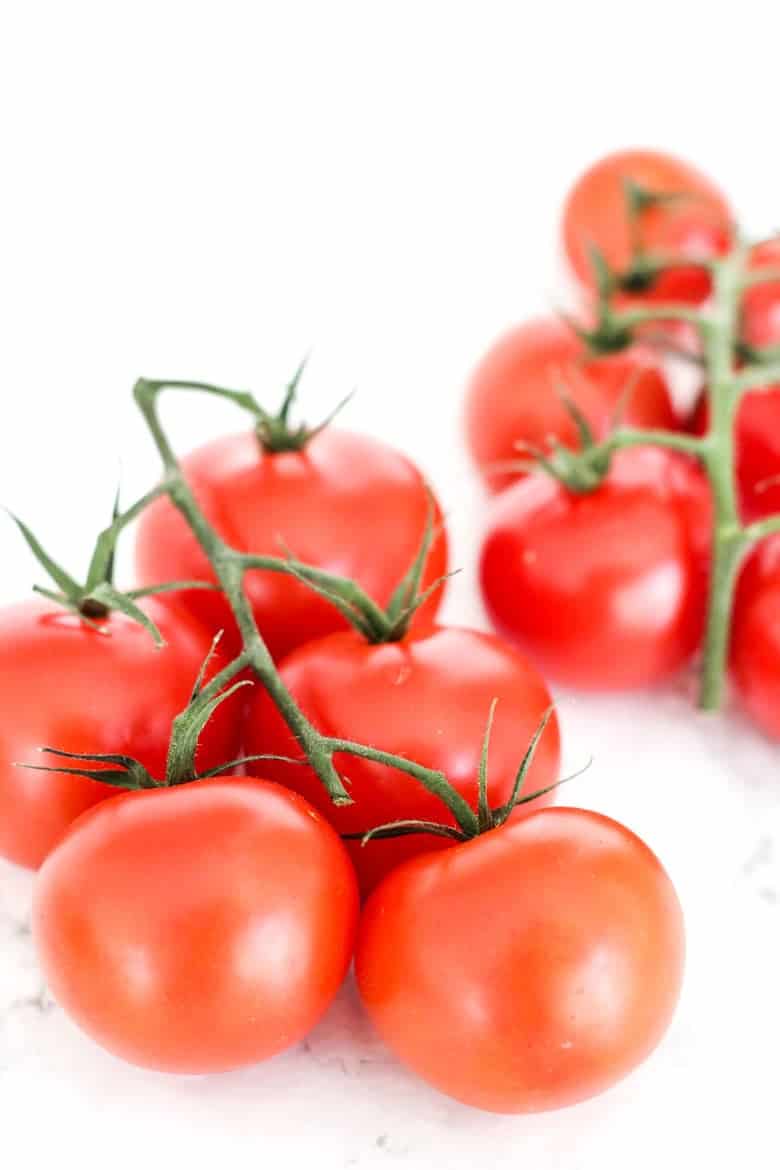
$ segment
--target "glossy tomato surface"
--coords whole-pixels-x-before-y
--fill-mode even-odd
[[[552,698],[537,671],[526,659],[494,637],[467,629],[448,627],[423,628],[419,623],[401,642],[370,646],[355,632],[344,632],[300,647],[281,664],[281,676],[305,714],[324,735],[351,740],[406,757],[443,773],[475,809],[477,804],[479,759],[491,702],[498,698],[491,738],[488,777],[491,804],[497,806],[508,800],[519,764]],[[335,809],[311,769],[268,760],[251,766],[301,792],[325,814],[340,833],[359,832],[397,819],[421,819],[454,824],[444,805],[417,781],[387,766],[339,753],[334,759],[355,803]],[[390,870],[406,858],[452,844],[445,839],[428,834],[390,839],[347,843],[365,894]],[[248,753],[268,752],[299,757],[301,752],[263,688],[253,688],[246,711],[245,747]],[[553,715],[541,739],[523,791],[529,795],[557,781],[560,750],[557,720]],[[537,805],[533,803],[516,809],[515,817]],[[546,794],[538,803],[549,803],[553,794]]]
[[[755,284],[744,291],[741,307],[741,335],[743,342],[752,347],[761,348],[780,344],[780,279]],[[774,239],[759,245],[752,250],[748,266],[754,270],[771,268],[780,271],[780,240]]]
[[[225,540],[241,551],[283,557],[289,549],[299,560],[356,580],[376,602],[385,606],[417,554],[429,514],[429,498],[422,475],[407,458],[377,440],[328,427],[299,452],[266,454],[252,431],[218,439],[191,453],[181,464],[201,507]],[[255,570],[245,576],[245,586],[263,636],[277,659],[305,641],[345,627],[345,622],[329,602],[287,575]],[[140,521],[136,554],[140,582],[155,583],[170,579],[213,579],[213,572],[183,519],[166,498],[152,504]],[[224,598],[208,590],[182,594],[191,610],[213,628],[235,628]],[[443,532],[432,548],[425,571],[423,588],[446,572],[446,539]],[[440,590],[426,605],[431,615],[441,602]]]
[[[659,363],[649,349],[639,346],[618,354],[596,358],[589,357],[582,342],[568,325],[554,318],[540,318],[523,323],[503,335],[486,354],[472,375],[466,401],[466,435],[471,454],[487,485],[497,491],[522,476],[522,469],[508,469],[505,465],[528,457],[517,448],[520,442],[549,452],[554,439],[573,450],[581,445],[577,427],[562,398],[563,391],[580,410],[597,436],[606,434],[619,408],[625,424],[670,429],[681,427],[682,421],[673,406],[668,385]]]
[[[55,758],[41,755],[38,749],[45,746],[68,751],[128,755],[138,759],[156,777],[164,776],[172,719],[187,705],[196,677],[211,645],[211,636],[197,621],[152,597],[141,604],[161,631],[167,645],[158,650],[148,632],[116,611],[93,629],[72,613],[35,600],[0,610],[0,855],[27,867],[38,867],[71,822],[94,804],[116,794],[117,789],[85,778],[29,770],[14,763],[55,766]],[[203,771],[234,758],[240,749],[241,699],[237,694],[220,707],[202,734],[196,764]],[[219,670],[226,660],[218,653],[211,662],[207,677]]]
[[[83,815],[43,865],[36,890],[33,926],[43,970],[54,996],[80,1027],[104,1048],[134,1064],[169,1072],[206,1073],[257,1063],[299,1041],[322,1015],[340,986],[351,960],[358,909],[355,874],[341,842],[325,820],[298,795],[266,782],[230,777],[121,796]]]
[[[658,448],[633,448],[617,453],[605,481],[591,493],[576,494],[544,474],[535,475],[508,489],[493,504],[481,553],[481,585],[488,611],[499,632],[520,644],[546,676],[576,688],[602,690],[641,687],[656,683],[682,666],[698,646],[703,632],[710,539],[710,495],[703,474],[691,461]]]
[[[564,207],[562,227],[564,247],[575,276],[590,293],[596,289],[589,254],[590,246],[597,245],[613,271],[625,272],[632,258],[630,226],[625,197],[625,180],[631,180],[651,192],[683,195],[687,197],[649,208],[641,213],[640,232],[645,252],[689,259],[707,259],[725,252],[729,247],[734,216],[723,194],[711,180],[683,160],[652,150],[623,150],[602,158],[583,173],[571,189]],[[710,277],[703,269],[682,265],[662,274],[641,296],[644,300],[700,302],[710,294]]]
[[[364,908],[356,952],[356,973],[361,997],[381,1037],[406,1065],[446,1094],[471,1106],[502,1113],[536,1112],[572,1104],[608,1088],[646,1058],[668,1028],[679,994],[685,957],[682,913],[671,881],[653,853],[628,829],[597,813],[553,807],[441,853],[418,858],[395,870],[376,890]]]
[[[775,535],[761,542],[746,562],[742,570],[736,591],[731,636],[731,670],[736,689],[748,713],[769,737],[780,740],[780,536]]]

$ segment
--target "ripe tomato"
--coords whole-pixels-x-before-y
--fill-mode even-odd
[[[630,180],[651,192],[682,194],[690,197],[643,210],[639,221],[642,244],[646,252],[691,259],[707,259],[727,251],[732,235],[733,214],[724,196],[707,177],[682,160],[659,152],[644,150],[623,150],[600,159],[579,178],[569,193],[564,207],[562,228],[565,251],[575,275],[588,291],[596,289],[589,254],[591,245],[598,247],[613,270],[623,274],[633,258],[624,182]],[[699,302],[709,296],[711,281],[704,269],[682,266],[663,273],[640,297],[645,300]]]
[[[94,804],[116,794],[116,788],[78,776],[46,773],[13,766],[15,762],[36,765],[51,763],[36,750],[46,745],[67,751],[124,754],[138,759],[155,777],[164,775],[172,719],[184,708],[212,639],[194,619],[172,609],[165,601],[149,598],[141,604],[162,633],[167,645],[157,650],[149,633],[117,611],[97,623],[102,634],[66,610],[36,601],[0,609],[0,854],[21,865],[38,867],[74,819]],[[219,708],[201,736],[197,763],[204,771],[234,757],[239,749],[241,699],[231,697]],[[209,667],[208,678],[226,663],[218,653]]]
[[[356,580],[379,604],[385,605],[412,562],[422,539],[429,511],[428,493],[420,472],[404,456],[376,440],[327,427],[301,451],[267,454],[252,431],[220,438],[191,453],[181,464],[200,506],[225,540],[242,551],[283,557],[285,544],[299,560]],[[245,576],[245,586],[261,630],[274,656],[279,658],[299,644],[344,627],[345,622],[330,603],[300,582],[279,573],[252,571]],[[137,546],[137,568],[142,584],[173,579],[213,579],[213,571],[183,518],[167,499],[159,499],[141,518]],[[209,590],[181,594],[190,609],[213,628],[235,628],[225,598]],[[446,573],[446,540],[442,534],[430,551],[422,588]],[[432,615],[442,600],[438,591],[425,606]]]
[[[742,312],[741,335],[743,342],[752,347],[759,348],[780,344],[780,281],[770,281],[753,285],[744,292],[741,307]],[[763,243],[752,250],[749,267],[755,270],[763,268],[780,268],[780,239],[774,239]]]
[[[671,402],[668,384],[656,359],[647,348],[636,346],[619,354],[589,359],[584,345],[570,327],[554,318],[540,318],[521,324],[502,336],[482,359],[471,378],[466,403],[466,433],[472,456],[488,486],[497,491],[522,476],[522,472],[503,469],[500,465],[524,458],[517,448],[518,440],[549,451],[552,438],[574,450],[581,445],[576,425],[560,396],[563,388],[599,436],[606,434],[627,390],[622,418],[627,425],[673,429],[683,425]]]
[[[588,1098],[612,1085],[639,1064],[660,1041],[673,1015],[683,975],[684,937],[682,914],[672,883],[654,854],[627,828],[599,814],[576,809],[545,809],[443,853],[421,856],[395,870],[376,890],[364,908],[356,951],[356,972],[360,995],[381,1037],[405,1064],[443,1092],[467,1104],[495,1112],[514,1113],[554,1109]]]
[[[267,782],[228,777],[116,797],[82,816],[41,868],[34,904],[34,931],[44,972],[54,996],[81,1027],[103,1047],[130,1062],[163,1071],[197,1073],[219,1071],[259,1062],[299,1041],[322,1015],[340,986],[350,963],[358,912],[355,875],[341,842],[325,820],[299,796]]]
[[[488,774],[491,805],[498,806],[509,798],[518,766],[551,698],[543,680],[525,659],[491,635],[454,627],[423,627],[419,622],[401,642],[371,645],[354,632],[338,633],[296,649],[281,665],[282,678],[305,713],[323,735],[362,742],[444,772],[455,788],[476,808],[479,757],[491,700],[498,699],[491,736]],[[262,773],[300,792],[326,815],[340,833],[358,832],[398,819],[423,819],[454,824],[443,804],[417,781],[389,767],[346,755],[336,756],[336,767],[348,784],[354,805],[335,809],[311,768],[263,760]],[[387,872],[406,858],[452,844],[432,835],[413,835],[391,839],[347,842],[365,895]],[[245,747],[248,753],[268,752],[296,756],[301,752],[265,691],[254,687],[246,710]],[[558,724],[553,714],[541,738],[523,790],[527,795],[554,783],[558,775],[560,748]],[[536,802],[516,808],[515,816],[537,806]],[[552,800],[549,794],[539,798],[539,806]]]
[[[736,426],[736,467],[741,517],[747,523],[780,512],[780,385],[766,390],[749,391],[743,395],[737,409]],[[694,434],[704,434],[708,425],[709,410],[706,392],[703,392],[694,411],[690,426]]]
[[[759,544],[743,566],[736,592],[731,633],[731,670],[736,689],[748,713],[768,736],[780,740],[780,537],[772,536]]]
[[[481,555],[481,583],[486,606],[499,631],[519,643],[546,674],[570,686],[587,689],[617,689],[646,686],[660,680],[682,666],[698,646],[703,631],[711,507],[705,478],[693,462],[658,448],[632,448],[617,453],[605,481],[591,493],[577,494],[544,474],[534,475],[508,489],[494,503]]]

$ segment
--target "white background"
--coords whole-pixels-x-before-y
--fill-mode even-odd
[[[158,465],[128,396],[137,375],[206,378],[255,389],[270,403],[305,350],[315,350],[303,400],[312,420],[357,385],[347,421],[404,447],[430,474],[449,512],[461,576],[452,584],[447,613],[456,620],[482,622],[472,571],[483,502],[460,447],[459,413],[464,377],[486,344],[505,324],[551,306],[560,284],[556,218],[567,187],[582,167],[608,149],[641,143],[680,152],[722,180],[751,233],[780,226],[780,168],[777,161],[777,31],[769,4],[742,2],[737,11],[696,3],[337,3],[27,3],[5,3],[0,14],[0,394],[0,501],[24,516],[75,573],[85,566],[92,534],[105,519],[120,470],[128,498],[151,482]],[[680,889],[689,922],[690,960],[682,1007],[665,1045],[643,1069],[607,1096],[555,1116],[498,1120],[454,1106],[403,1074],[374,1041],[348,991],[304,1050],[247,1073],[203,1080],[174,1080],[130,1070],[97,1051],[54,1010],[39,1011],[40,982],[24,926],[31,878],[0,867],[0,1140],[19,1166],[40,1166],[66,1150],[86,1168],[138,1161],[281,1167],[315,1159],[321,1168],[405,1165],[433,1170],[480,1165],[571,1170],[682,1163],[775,1165],[780,956],[778,752],[733,715],[709,721],[689,710],[685,680],[657,696],[616,699],[561,697],[568,758],[575,764],[594,753],[595,767],[566,798],[607,810],[642,833],[665,861]],[[228,407],[178,401],[167,414],[180,448],[237,424]],[[10,521],[0,523],[0,601],[26,595],[37,574]]]

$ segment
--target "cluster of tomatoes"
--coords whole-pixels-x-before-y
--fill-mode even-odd
[[[154,783],[120,794],[99,776],[136,760],[156,779],[164,776],[172,721],[184,707],[216,630],[226,633],[205,674],[212,678],[242,644],[228,600],[218,589],[190,589],[136,601],[165,638],[160,650],[133,616],[110,605],[29,603],[0,613],[0,670],[6,682],[0,722],[0,854],[38,872],[33,927],[44,972],[59,1003],[102,1046],[142,1067],[202,1074],[261,1061],[299,1041],[327,1009],[354,959],[358,991],[381,1036],[404,1063],[445,1093],[480,1108],[510,1112],[555,1108],[601,1092],[645,1058],[669,1024],[680,989],[684,948],[682,914],[673,886],[654,854],[630,830],[602,815],[551,805],[560,765],[559,728],[543,673],[577,686],[645,686],[679,667],[701,640],[710,522],[706,485],[693,463],[662,450],[621,451],[598,489],[579,496],[549,477],[504,471],[519,439],[543,449],[551,434],[574,446],[578,437],[555,389],[559,377],[596,434],[607,427],[628,379],[634,379],[627,415],[640,426],[683,427],[655,353],[646,345],[584,363],[581,341],[563,325],[542,321],[519,327],[493,349],[474,375],[468,405],[469,440],[478,463],[498,496],[483,551],[482,579],[489,610],[506,639],[436,621],[441,592],[432,591],[409,627],[350,628],[329,599],[292,576],[254,569],[244,576],[244,592],[293,702],[330,743],[366,744],[435,772],[474,810],[475,831],[465,834],[433,791],[409,773],[346,748],[333,756],[353,803],[333,805],[264,686],[231,693],[202,730],[193,783]],[[430,521],[430,492],[410,460],[381,443],[332,426],[271,447],[255,429],[221,438],[184,458],[180,466],[199,508],[227,545],[246,553],[278,555],[280,533],[299,561],[355,580],[380,609],[390,607]],[[688,168],[657,156],[635,155],[602,162],[579,181],[566,206],[565,239],[574,270],[586,282],[585,241],[595,240],[616,269],[627,263],[629,242],[621,184],[626,175],[658,191],[696,185],[701,201],[653,208],[646,229],[679,255],[727,247],[732,217],[717,191]],[[164,495],[143,512],[136,543],[140,584],[216,581],[215,571],[183,516]],[[780,685],[770,637],[757,650],[754,627],[780,587],[780,556],[762,549],[745,570],[734,637],[735,674],[747,697]],[[765,470],[755,451],[768,438],[747,397],[740,417],[741,485],[746,509]],[[700,268],[679,268],[642,293],[699,299],[708,294]],[[745,343],[765,345],[772,319],[771,285],[762,287],[745,318]],[[438,528],[419,586],[422,595],[447,572],[447,537],[435,504]],[[537,799],[514,805],[519,765],[535,734],[537,740],[522,792]],[[78,597],[76,583],[46,560],[64,594]],[[47,771],[34,769],[44,745],[62,753]],[[238,755],[267,757],[215,774]],[[484,726],[497,699],[486,760]],[[390,823],[397,831],[366,839],[366,831]]]
[[[701,646],[707,605],[712,523],[710,487],[698,463],[678,452],[650,446],[618,450],[602,483],[594,491],[576,492],[545,474],[525,474],[521,450],[550,452],[552,442],[576,450],[581,440],[578,422],[584,418],[596,439],[606,436],[619,417],[625,426],[703,434],[708,423],[707,387],[702,385],[685,409],[673,397],[657,329],[638,330],[634,342],[616,353],[593,355],[581,335],[562,321],[542,318],[518,325],[497,342],[474,371],[467,397],[468,446],[489,490],[499,493],[490,514],[480,562],[485,603],[498,630],[526,650],[548,677],[572,687],[598,690],[647,687],[678,671]],[[684,263],[718,256],[732,246],[734,215],[718,188],[687,164],[662,154],[638,151],[615,154],[594,165],[571,190],[563,215],[563,244],[586,301],[595,294],[594,247],[613,272],[626,274],[616,300],[618,307],[664,303],[700,305],[709,297],[711,278],[703,268]],[[732,679],[744,706],[767,734],[780,738],[780,536],[764,539],[742,567],[733,614],[730,646]],[[780,390],[779,386],[745,393],[736,412],[736,473],[741,518],[744,524],[780,512]],[[742,299],[736,362],[746,355],[765,353],[780,343],[780,280],[748,286]],[[647,281],[635,259],[638,237],[647,254],[680,257],[680,264]],[[697,339],[690,325],[666,326],[664,338],[697,363]],[[749,261],[751,268],[780,266],[780,240],[753,248]],[[640,211],[633,229],[627,209],[627,184],[651,197],[652,205]]]

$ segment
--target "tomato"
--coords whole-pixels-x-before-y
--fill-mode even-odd
[[[429,511],[429,496],[421,474],[404,456],[376,440],[328,427],[299,451],[267,454],[252,431],[218,439],[196,450],[182,461],[184,473],[203,511],[228,543],[245,552],[283,557],[286,546],[299,560],[355,580],[380,604],[385,606],[419,550]],[[246,574],[245,587],[262,633],[276,659],[306,641],[344,627],[345,622],[330,603],[303,584],[277,572],[255,571]],[[187,525],[168,499],[159,499],[142,515],[137,544],[137,569],[142,584],[172,579],[213,579],[213,571]],[[225,598],[208,590],[182,594],[189,608],[213,629],[235,627]],[[430,551],[422,588],[446,573],[446,540],[443,533]],[[432,615],[441,603],[437,592],[425,606]]]
[[[646,347],[637,346],[618,354],[590,359],[582,342],[571,328],[555,318],[538,318],[515,327],[499,339],[480,362],[471,378],[466,403],[466,433],[472,456],[488,486],[495,491],[520,478],[523,472],[507,470],[500,465],[525,458],[517,448],[519,440],[549,452],[552,438],[573,450],[580,446],[578,429],[560,394],[563,388],[599,437],[607,433],[618,409],[623,406],[622,419],[627,425],[673,429],[683,425],[672,404],[668,384],[657,360]]]
[[[768,736],[780,740],[780,537],[772,536],[760,543],[747,560],[741,572],[735,597],[731,634],[731,671],[737,693],[748,713]]]
[[[468,629],[423,626],[418,622],[401,642],[371,645],[354,632],[338,633],[296,649],[281,665],[281,675],[300,707],[323,735],[365,743],[444,772],[455,788],[476,808],[478,765],[490,704],[498,699],[490,742],[488,778],[492,805],[506,803],[525,750],[551,700],[543,680],[525,659],[492,636]],[[346,755],[335,756],[336,767],[347,782],[354,804],[336,809],[310,768],[263,760],[262,773],[299,791],[324,813],[340,833],[359,832],[398,819],[422,819],[454,824],[441,802],[415,780],[390,767]],[[364,894],[403,859],[451,844],[439,836],[416,835],[390,839],[348,843]],[[245,746],[247,753],[267,752],[300,756],[299,748],[263,688],[253,688],[246,711]],[[556,782],[560,751],[557,722],[554,715],[543,733],[523,790],[528,795]],[[537,805],[518,806],[515,815]],[[549,794],[538,801],[547,804]]]
[[[683,916],[672,883],[654,854],[627,828],[597,813],[567,808],[545,809],[442,853],[421,856],[396,869],[376,890],[364,908],[356,951],[356,974],[361,998],[382,1039],[406,1065],[443,1092],[464,1103],[494,1112],[515,1113],[554,1109],[588,1098],[615,1083],[643,1060],[658,1043],[671,1020],[681,985],[684,956]]]
[[[520,644],[545,674],[571,686],[587,689],[617,689],[645,686],[659,681],[682,666],[698,646],[703,632],[711,510],[706,479],[692,461],[659,448],[634,448],[617,452],[605,480],[592,493],[576,494],[545,474],[534,475],[508,489],[494,503],[481,555],[481,583],[487,610],[499,631]]]
[[[680,159],[659,152],[644,150],[624,150],[609,155],[592,165],[577,181],[566,199],[562,225],[564,248],[574,273],[585,288],[591,292],[596,288],[588,250],[593,245],[599,248],[613,271],[624,274],[632,259],[630,228],[624,185],[628,179],[650,192],[682,194],[689,197],[642,210],[639,222],[642,245],[646,252],[702,261],[728,251],[732,234],[733,214],[724,196],[706,176]],[[699,303],[709,295],[711,282],[706,270],[683,265],[663,273],[640,296],[645,300]]]
[[[756,348],[780,345],[780,281],[769,281],[752,285],[745,290],[742,300],[741,338],[747,345]],[[749,263],[750,269],[773,268],[780,270],[780,239],[774,239],[760,244],[752,250]]]
[[[138,759],[155,777],[164,775],[172,719],[186,706],[195,680],[212,638],[194,619],[172,609],[165,601],[149,598],[141,605],[160,630],[167,644],[159,650],[146,630],[117,611],[97,623],[102,633],[66,610],[36,601],[0,609],[0,854],[21,865],[38,867],[74,819],[94,804],[116,794],[117,789],[82,777],[27,770],[13,764],[51,764],[37,749],[48,746],[68,751],[124,754]],[[202,734],[196,763],[205,771],[238,755],[241,701],[236,695],[220,707]],[[217,654],[209,667],[208,678],[225,664],[224,655]]]
[[[338,989],[350,964],[358,911],[356,879],[343,845],[325,820],[300,797],[276,785],[234,776],[119,796],[82,816],[42,866],[35,895],[33,927],[43,970],[54,996],[81,1028],[106,1049],[132,1063],[162,1071],[200,1073],[226,1070],[260,1061],[298,1042],[320,1018]]]
[[[737,409],[736,424],[736,469],[741,515],[746,524],[780,512],[780,386],[774,386],[769,389],[750,391],[743,395]],[[697,434],[705,434],[708,425],[709,409],[705,391],[699,399],[691,420],[691,430]]]

